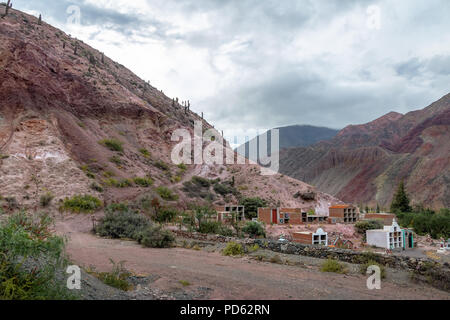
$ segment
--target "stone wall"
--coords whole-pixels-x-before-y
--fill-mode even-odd
[[[421,280],[425,280],[434,286],[445,290],[450,291],[450,265],[447,263],[442,264],[427,258],[416,258],[398,255],[383,255],[367,252],[362,252],[343,249],[325,247],[313,246],[296,243],[282,243],[277,241],[267,240],[262,240],[258,239],[253,242],[257,243],[261,248],[284,254],[289,254],[306,256],[324,259],[333,259],[354,264],[364,264],[370,261],[374,261],[391,268],[403,269],[411,272],[414,279]]]

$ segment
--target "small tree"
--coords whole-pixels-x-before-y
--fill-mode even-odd
[[[251,219],[252,218],[256,218],[257,216],[258,208],[266,207],[267,205],[267,201],[263,199],[259,198],[245,198],[240,201],[240,205],[245,206],[246,217]]]
[[[391,211],[394,212],[412,212],[412,209],[410,205],[410,200],[405,190],[404,182],[403,181],[400,183],[391,205]]]

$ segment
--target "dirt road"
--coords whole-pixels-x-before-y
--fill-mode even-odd
[[[383,281],[381,290],[368,290],[366,286],[366,277],[359,275],[343,275],[322,273],[314,269],[260,262],[246,258],[233,258],[214,253],[177,248],[171,249],[153,249],[143,248],[134,242],[98,238],[89,232],[92,226],[91,218],[84,216],[75,216],[57,222],[57,231],[69,237],[68,251],[73,261],[84,267],[92,265],[102,272],[111,270],[110,258],[116,261],[125,261],[128,269],[142,276],[155,276],[155,281],[150,285],[164,292],[188,291],[205,293],[201,298],[208,299],[342,299],[450,299],[450,294],[424,285],[411,283],[404,285]],[[180,282],[189,283],[184,287]]]

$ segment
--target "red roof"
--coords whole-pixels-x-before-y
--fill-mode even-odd
[[[348,208],[351,206],[349,205],[333,205],[335,206],[331,206],[330,209],[343,209]]]

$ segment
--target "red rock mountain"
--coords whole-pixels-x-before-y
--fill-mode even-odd
[[[324,192],[330,193],[345,201],[375,207],[377,203],[388,209],[395,190],[401,180],[405,181],[407,189],[414,203],[437,208],[450,207],[450,93],[425,109],[408,113],[404,115],[392,112],[372,122],[362,125],[352,125],[345,128],[334,138],[307,148],[295,148],[283,150],[280,161],[281,165],[281,172],[314,185]]]
[[[271,203],[304,208],[313,208],[326,214],[328,204],[341,202],[302,182],[282,175],[262,176],[257,165],[191,165],[186,168],[181,168],[173,164],[170,157],[175,142],[171,142],[172,132],[176,129],[183,128],[193,132],[194,121],[203,121],[204,128],[212,128],[196,114],[180,105],[124,67],[84,43],[45,23],[39,24],[37,18],[12,9],[6,17],[0,19],[0,196],[13,197],[25,208],[36,208],[41,195],[50,192],[55,196],[53,206],[66,197],[81,194],[93,194],[106,202],[131,200],[146,196],[154,197],[158,186],[166,186],[179,196],[178,202],[172,201],[172,205],[184,206],[188,203],[208,199],[218,204],[237,202],[236,194],[224,196],[212,189],[186,192],[183,183],[189,182],[194,175],[223,181],[233,181],[240,195],[250,197],[259,196],[268,199]],[[117,182],[138,177],[150,177],[155,182],[151,188],[145,188],[136,184],[117,186]],[[124,151],[110,150],[99,142],[106,139],[120,140]],[[315,200],[305,200],[295,195],[313,191],[316,196]]]

